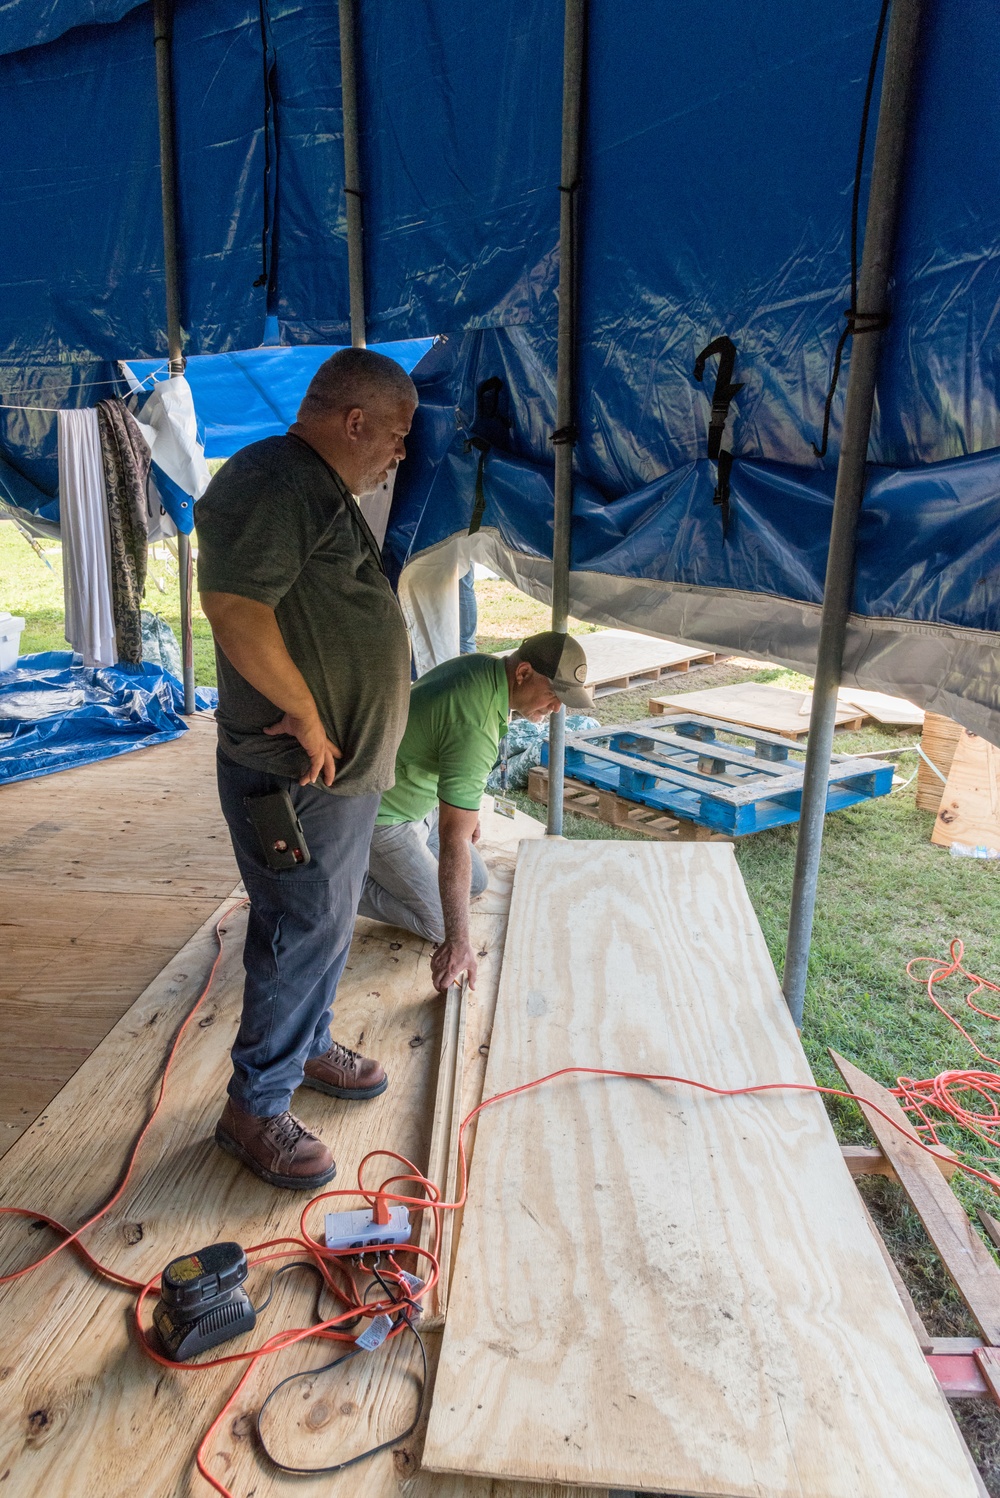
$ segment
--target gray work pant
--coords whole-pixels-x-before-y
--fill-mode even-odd
[[[369,857],[369,867],[358,909],[360,915],[408,930],[437,944],[444,940],[444,925],[438,880],[439,828],[436,808],[422,820],[374,827]],[[472,846],[471,898],[483,893],[488,883],[488,870],[476,848]]]

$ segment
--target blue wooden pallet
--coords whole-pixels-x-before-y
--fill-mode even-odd
[[[706,717],[678,713],[620,727],[607,727],[566,736],[566,776],[735,837],[797,821],[800,816],[805,749],[784,737]],[[875,759],[837,754],[831,756],[826,812],[888,794],[893,778],[892,766]],[[542,764],[548,764],[548,743],[542,745]]]

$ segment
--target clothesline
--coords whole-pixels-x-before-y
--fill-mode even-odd
[[[13,404],[0,402],[0,410],[31,411],[57,414],[64,409],[72,409],[65,406],[55,407],[36,405]],[[158,375],[168,368],[168,364],[166,361],[140,380],[135,382],[138,387],[142,388],[147,380],[155,381]],[[115,379],[89,381],[92,387],[108,385],[116,386],[128,383],[124,375]],[[130,395],[136,392],[130,391]]]

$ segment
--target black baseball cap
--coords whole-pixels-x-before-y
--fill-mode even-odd
[[[591,693],[586,690],[587,664],[584,650],[574,637],[566,633],[547,631],[525,639],[516,652],[517,658],[527,662],[536,671],[550,680],[553,692],[566,707],[593,713],[595,706]]]

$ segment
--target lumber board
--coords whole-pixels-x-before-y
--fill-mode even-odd
[[[458,1250],[423,1463],[436,1471],[707,1495],[753,1495],[758,1498],[968,1498],[976,1489],[870,1229],[820,1099],[807,1091],[721,1099],[677,1086],[569,1077],[486,1110],[480,1118],[471,1193]],[[774,1080],[809,1082],[810,1074],[730,848],[716,844],[526,842],[519,855],[486,1084],[487,1096],[569,1064],[640,1068],[735,1086]]]
[[[462,1116],[464,1063],[466,1045],[467,981],[450,984],[445,1003],[426,1176],[438,1188],[440,1200],[455,1201],[458,1193],[459,1137]],[[425,1328],[441,1325],[447,1312],[448,1289],[451,1277],[455,1214],[447,1212],[442,1215],[438,1252],[439,1278],[427,1302],[422,1324]],[[421,1217],[419,1240],[420,1245],[432,1250],[435,1233],[433,1213],[427,1212]]]
[[[652,697],[649,702],[649,709],[652,714],[678,711],[710,717],[775,733],[783,737],[799,739],[808,733],[808,721],[804,721],[799,711],[807,694],[765,684],[746,683],[666,696]],[[838,705],[835,722],[838,728],[861,726],[864,715],[855,708]]]
[[[918,760],[916,803],[920,809],[938,812],[957,743],[962,733],[961,725],[944,715],[926,712],[920,742],[922,752],[941,773],[937,775],[923,757]]]
[[[957,842],[972,846],[984,845],[1000,851],[1000,748],[967,730],[963,730],[956,746],[930,840],[938,846],[948,847]]]
[[[192,1474],[193,1451],[236,1380],[231,1370],[164,1372],[144,1358],[127,1330],[128,1295],[92,1278],[67,1254],[24,1281],[0,1288],[0,1472],[11,1497],[77,1498],[85,1492],[115,1498],[189,1498],[203,1486]],[[211,1137],[223,1098],[242,991],[241,947],[244,911],[226,917],[226,947],[206,1009],[180,1048],[162,1112],[140,1157],[138,1173],[121,1204],[88,1237],[95,1254],[129,1274],[151,1277],[178,1252],[230,1237],[248,1245],[295,1229],[305,1197],[267,1188],[215,1147]],[[4,1203],[34,1204],[73,1223],[105,1195],[151,1098],[166,1047],[202,985],[215,954],[213,917],[169,963],[4,1159],[0,1174]],[[338,1186],[352,1186],[361,1157],[374,1146],[394,1147],[420,1164],[426,1159],[440,1002],[429,980],[430,946],[391,927],[359,920],[333,1022],[338,1037],[385,1060],[390,1091],[368,1104],[339,1102],[303,1088],[295,1097],[295,1111],[328,1139],[339,1163]],[[356,1359],[343,1370],[296,1383],[276,1401],[269,1432],[279,1453],[304,1464],[334,1461],[406,1426],[415,1407],[415,1349],[396,1342],[387,1356]],[[252,1431],[254,1410],[280,1376],[328,1361],[329,1347],[307,1345],[257,1369],[213,1448],[210,1464],[242,1498],[279,1498],[289,1484],[258,1455]],[[469,929],[480,955],[480,981],[469,1002],[465,1072],[469,1090],[481,1088],[506,921],[511,854],[505,847],[498,860],[502,877],[477,904]],[[418,1471],[421,1431],[413,1439],[345,1474],[295,1481],[302,1498],[441,1498],[441,1488]],[[260,1339],[280,1326],[309,1324],[315,1294],[311,1275],[288,1275],[259,1324]],[[0,1236],[0,1273],[36,1255],[44,1234],[5,1225]],[[455,1498],[492,1498],[489,1482],[453,1488]],[[267,1287],[266,1271],[256,1271],[248,1287],[256,1301]],[[431,1331],[427,1338],[432,1377],[440,1334]],[[531,1489],[521,1498],[556,1498],[556,1489]]]
[[[917,1138],[909,1119],[889,1091],[831,1049],[830,1054],[849,1090],[863,1100],[860,1104],[868,1124],[893,1167],[908,1198],[986,1342],[995,1345],[1000,1343],[1000,1268],[973,1228],[965,1211],[929,1155],[913,1141]],[[874,1104],[906,1129],[903,1135],[868,1104]]]

